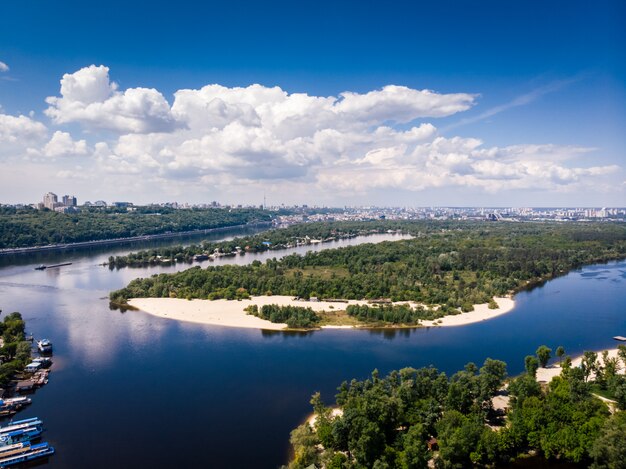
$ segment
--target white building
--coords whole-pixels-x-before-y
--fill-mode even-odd
[[[47,209],[53,210],[58,203],[58,199],[57,195],[51,192],[46,193],[43,198],[43,203],[44,207],[49,208]]]

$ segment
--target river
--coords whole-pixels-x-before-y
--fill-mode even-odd
[[[506,360],[511,374],[522,371],[524,355],[532,354],[538,345],[564,346],[569,354],[617,346],[611,337],[626,334],[626,261],[586,267],[516,296],[516,309],[493,320],[457,328],[371,331],[359,330],[326,330],[303,334],[236,329],[175,322],[132,311],[122,313],[108,309],[108,291],[125,286],[132,278],[183,269],[186,265],[110,270],[100,265],[111,255],[125,254],[130,248],[119,247],[72,252],[26,255],[0,260],[0,307],[6,313],[20,310],[35,337],[49,337],[55,345],[54,363],[49,384],[35,392],[32,405],[17,417],[39,416],[46,423],[45,439],[55,446],[58,453],[49,460],[50,467],[150,467],[275,468],[287,461],[289,432],[310,413],[309,398],[317,390],[330,402],[340,381],[367,377],[375,367],[382,373],[406,366],[433,366],[452,373],[471,360],[480,364],[488,357]],[[288,253],[400,238],[396,235],[374,235],[307,247],[219,260],[241,263]],[[72,261],[71,266],[35,272],[35,265]],[[181,243],[177,240],[154,242],[140,247]],[[224,239],[222,232],[213,239]]]

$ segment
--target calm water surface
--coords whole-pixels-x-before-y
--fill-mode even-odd
[[[328,330],[304,334],[276,333],[179,323],[138,312],[119,313],[108,309],[108,292],[126,285],[132,278],[182,269],[187,265],[115,270],[99,266],[110,255],[128,253],[128,248],[40,255],[0,260],[0,307],[5,312],[21,311],[35,337],[48,337],[55,343],[55,362],[49,384],[33,395],[33,404],[18,417],[39,416],[46,424],[45,436],[58,450],[50,460],[51,467],[243,467],[276,468],[287,460],[289,432],[310,413],[309,398],[317,390],[330,401],[341,381],[368,376],[375,367],[382,373],[401,367],[433,365],[449,373],[471,361],[481,364],[487,356],[508,361],[510,374],[523,370],[523,358],[544,343],[554,349],[562,344],[570,354],[616,346],[611,336],[626,334],[626,261],[591,266],[516,296],[516,307],[511,313],[487,322],[456,328],[389,331]],[[312,246],[318,249],[397,238],[390,234]],[[220,260],[240,263],[280,256],[273,252]],[[60,261],[74,262],[70,267],[35,272],[34,265]],[[305,252],[312,247],[287,251]]]

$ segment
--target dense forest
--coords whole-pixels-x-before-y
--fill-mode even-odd
[[[14,312],[5,316],[2,322],[0,322],[0,335],[2,339],[2,345],[0,349],[0,387],[4,388],[10,381],[16,372],[23,370],[25,366],[29,363],[31,355],[31,344],[25,340],[25,324],[19,312]]]
[[[472,363],[450,377],[432,367],[419,369],[407,368],[391,372],[383,379],[375,369],[370,379],[341,383],[334,407],[325,406],[319,393],[314,394],[311,402],[316,419],[313,423],[304,423],[291,433],[293,456],[288,469],[303,469],[313,464],[328,469],[377,468],[427,468],[429,461],[439,468],[455,468],[496,466],[533,453],[546,459],[565,461],[596,468],[622,468],[626,459],[626,399],[620,401],[612,416],[606,404],[593,395],[594,382],[584,367],[570,367],[566,358],[561,375],[542,386],[536,381],[532,364],[537,362],[537,357],[530,356],[526,358],[527,372],[507,382],[506,363],[488,358],[480,369]],[[626,366],[626,347],[620,351],[616,369],[596,359],[593,363],[597,376],[602,376],[605,381],[617,381],[626,398],[626,378],[616,372]]]
[[[188,246],[177,246],[163,247],[139,251],[123,256],[110,256],[108,264],[110,268],[139,267],[165,262],[184,262],[191,263],[195,256],[220,254],[272,251],[290,248],[300,245],[308,245],[318,242],[326,242],[358,236],[393,231],[416,235],[422,230],[430,230],[430,224],[417,222],[395,221],[349,221],[347,222],[325,223],[318,222],[298,224],[283,228],[269,230],[259,234],[235,238],[231,240],[218,242],[208,241]]]
[[[626,226],[615,224],[499,223],[449,222],[441,223],[420,223],[415,238],[376,244],[365,244],[298,255],[289,255],[280,260],[255,261],[245,266],[228,265],[191,268],[174,274],[162,274],[132,281],[127,287],[109,294],[113,303],[123,303],[132,297],[163,297],[215,299],[222,298],[233,299],[239,294],[261,295],[272,294],[339,299],[390,299],[394,301],[414,301],[428,305],[439,305],[451,312],[450,308],[471,311],[472,305],[490,302],[494,296],[504,295],[587,264],[626,257]]]
[[[216,228],[239,225],[257,221],[270,221],[272,217],[269,212],[258,209],[224,209],[218,208],[198,209],[176,209],[165,207],[148,206],[135,208],[131,211],[124,208],[84,208],[78,213],[61,213],[48,210],[37,210],[30,208],[17,209],[9,207],[0,207],[0,249],[38,246],[150,235],[170,232],[174,233],[202,229]]]

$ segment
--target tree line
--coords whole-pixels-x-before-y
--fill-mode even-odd
[[[450,377],[432,367],[418,369],[408,368],[392,371],[384,378],[375,370],[369,379],[344,382],[338,388],[334,406],[326,406],[318,392],[311,401],[316,418],[314,424],[304,423],[292,431],[290,440],[293,447],[293,457],[289,469],[305,468],[312,464],[329,469],[374,468],[426,468],[432,458],[436,468],[459,468],[507,464],[519,457],[534,452],[545,459],[564,461],[597,468],[621,468],[626,458],[626,414],[623,407],[612,416],[605,404],[592,395],[593,383],[585,379],[582,368],[564,367],[562,373],[545,386],[541,386],[529,372],[508,380],[504,362],[488,358],[480,368],[471,362]],[[494,407],[494,396],[505,393],[508,402],[506,410]],[[508,381],[508,392],[503,390],[504,381]]]
[[[460,314],[461,312],[454,308],[441,308],[437,309],[429,308],[425,308],[421,305],[413,307],[408,304],[373,304],[371,305],[347,305],[346,310],[347,314],[366,324],[373,324],[414,325],[418,325],[421,320],[435,320],[451,314]]]
[[[195,256],[212,254],[216,252],[221,253],[231,253],[236,252],[238,248],[244,253],[248,252],[253,253],[282,250],[301,245],[311,244],[311,240],[326,242],[354,237],[386,232],[390,230],[413,234],[417,234],[422,224],[399,221],[388,222],[378,221],[363,222],[359,221],[349,222],[319,222],[298,224],[283,228],[269,230],[259,234],[249,236],[237,237],[231,240],[215,242],[210,240],[186,246],[181,245],[168,247],[162,247],[138,251],[122,256],[111,256],[108,260],[109,268],[140,267],[159,264],[164,259],[181,263],[192,263]],[[423,223],[423,229],[429,229],[428,223]]]
[[[246,308],[247,313],[269,321],[273,323],[286,323],[289,328],[294,329],[310,329],[317,326],[321,319],[310,307],[293,306],[289,305],[282,306],[275,304],[264,305],[260,308],[256,305],[252,305]]]
[[[269,212],[258,209],[247,208],[237,209],[198,208],[188,209],[176,209],[165,207],[147,206],[135,208],[131,211],[124,208],[83,208],[79,213],[61,213],[45,209],[37,210],[30,208],[19,209],[8,207],[0,207],[0,249],[39,246],[63,243],[70,243],[160,234],[170,232],[175,233],[203,229],[219,228],[244,224],[256,221],[270,221],[272,217]]]

